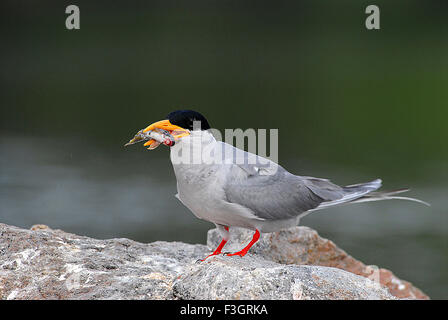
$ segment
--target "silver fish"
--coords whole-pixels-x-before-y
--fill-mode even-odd
[[[151,140],[151,139],[155,140],[148,149],[152,150],[162,144],[169,146],[173,146],[176,142],[174,138],[169,131],[162,129],[156,128],[155,130],[151,130],[146,132],[143,132],[144,129],[138,131],[134,138],[123,146],[126,146],[141,142]]]

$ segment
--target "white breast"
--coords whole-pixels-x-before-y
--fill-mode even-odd
[[[194,215],[200,218],[214,223],[231,226],[237,226],[249,228],[256,228],[261,219],[257,218],[250,210],[237,204],[227,202],[223,187],[226,181],[226,172],[229,168],[229,165],[217,164],[209,162],[207,158],[210,154],[210,147],[216,146],[216,141],[211,134],[203,131],[198,133],[193,131],[191,136],[182,138],[175,146],[171,147],[171,153],[170,157],[172,162],[177,181],[178,197],[183,204],[192,211]],[[184,161],[188,159],[192,160],[195,156],[197,158],[204,158],[200,161]],[[199,133],[206,136],[199,139],[198,136]],[[183,153],[190,153],[188,157]],[[202,144],[199,149],[198,143]],[[200,154],[196,153],[200,150]]]

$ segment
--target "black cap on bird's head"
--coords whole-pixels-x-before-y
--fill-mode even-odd
[[[178,110],[172,112],[167,115],[167,118],[171,124],[176,125],[183,128],[191,131],[196,130],[207,130],[211,128],[207,120],[203,115],[196,111],[190,110]]]
[[[198,130],[207,130],[211,128],[206,118],[198,112],[191,110],[178,110],[172,112],[167,115],[166,119],[154,123],[139,131],[135,137],[129,141],[126,145],[133,144],[137,142],[143,141],[142,135],[151,131],[158,130],[158,129],[166,131],[177,141],[182,138],[189,135],[191,131]],[[158,146],[160,142],[151,139],[145,143],[144,146],[149,146],[151,150]]]

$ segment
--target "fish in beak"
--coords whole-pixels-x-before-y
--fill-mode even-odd
[[[169,120],[161,120],[150,125],[144,129],[140,130],[125,146],[131,145],[139,142],[146,141],[144,145],[148,147],[149,150],[152,150],[156,148],[161,144],[169,146],[173,146],[177,141],[183,137],[190,135],[190,131],[179,126],[171,124]]]

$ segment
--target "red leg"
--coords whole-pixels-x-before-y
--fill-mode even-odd
[[[199,261],[204,261],[208,258],[215,255],[221,254],[221,251],[224,246],[227,242],[227,240],[222,239],[222,241],[221,242],[213,253],[209,255],[205,258]],[[229,227],[225,226],[226,231],[229,231]]]
[[[247,254],[248,250],[259,240],[260,236],[260,232],[256,229],[252,239],[248,245],[240,251],[230,254],[226,254],[229,256],[231,256],[238,255],[242,257]]]

